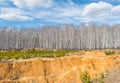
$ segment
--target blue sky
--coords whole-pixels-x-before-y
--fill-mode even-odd
[[[120,23],[120,0],[0,0],[0,26],[4,26],[23,27],[30,27],[37,26],[50,25],[69,24],[73,24],[77,25],[83,23],[87,23],[91,22],[99,24],[103,23],[107,23],[111,24]]]

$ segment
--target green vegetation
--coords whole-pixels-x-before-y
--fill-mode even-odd
[[[106,56],[107,55],[110,55],[115,54],[115,51],[105,51]]]
[[[120,52],[117,53],[120,54]]]
[[[61,57],[65,55],[67,53],[72,52],[76,52],[79,50],[40,50],[31,49],[27,50],[17,50],[4,52],[0,52],[0,60],[5,59],[5,60],[10,59],[16,59],[23,58],[24,59],[38,57],[46,57],[50,58],[55,57]]]
[[[104,83],[104,79],[107,74],[103,73],[100,74],[100,77],[97,77],[93,80],[92,81],[89,74],[86,70],[81,76],[80,78],[82,82],[83,83]]]
[[[83,83],[91,83],[91,79],[89,74],[86,70],[81,76],[80,78],[82,82]]]
[[[100,79],[100,83],[104,83],[104,79],[105,77],[104,73],[101,73]]]
[[[93,81],[92,79],[91,83],[104,83],[104,79],[107,74],[108,73],[101,73],[99,77],[96,77]]]

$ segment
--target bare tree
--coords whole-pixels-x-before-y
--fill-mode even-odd
[[[78,26],[70,25],[65,25],[67,24],[56,26],[44,26],[36,28],[23,28],[19,29],[11,28],[8,27],[8,28],[5,27],[0,29],[0,49],[3,50],[17,49],[28,48],[37,48],[54,49],[99,49],[112,48],[116,48],[114,49],[120,48],[120,24],[116,24],[112,26],[111,26],[107,24],[98,25],[90,23],[91,24],[82,24]]]

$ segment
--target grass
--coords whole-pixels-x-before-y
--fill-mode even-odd
[[[105,76],[109,75],[108,74],[108,72],[104,73],[101,73],[99,77],[96,77],[93,81],[92,79],[91,83],[105,83],[104,80]]]
[[[24,59],[38,57],[46,57],[50,58],[55,57],[61,57],[65,55],[67,53],[72,52],[76,52],[79,50],[40,50],[31,49],[27,50],[17,50],[4,52],[0,52],[0,60],[5,59],[5,60],[12,59],[16,59],[23,58]]]
[[[97,77],[95,79],[91,79],[91,78],[88,72],[86,70],[81,76],[80,78],[82,82],[83,83],[104,83],[104,79],[106,75],[107,77],[108,73],[107,72],[105,73],[101,73],[99,77],[95,76]]]
[[[100,79],[100,83],[104,83],[104,79],[105,77],[104,73],[101,73]]]
[[[117,53],[120,54],[120,52]]]
[[[20,58],[24,59],[38,57],[48,57],[46,58],[60,57],[65,56],[66,53],[75,52],[80,51],[78,50],[47,50],[33,49],[30,49],[26,50],[15,50],[3,52],[0,52],[0,60],[16,59],[20,59]],[[116,51],[112,51],[108,50],[110,51],[105,51],[105,54],[108,55],[116,54]],[[120,53],[120,52],[118,53],[119,55]]]
[[[115,51],[105,51],[106,56],[107,55],[111,55],[115,54]]]
[[[82,82],[83,83],[91,83],[91,79],[89,74],[86,70],[81,76],[80,78]]]

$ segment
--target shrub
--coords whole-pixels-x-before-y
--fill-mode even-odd
[[[106,56],[107,55],[110,55],[115,54],[115,51],[105,51]]]
[[[81,78],[82,83],[91,83],[91,79],[89,74],[86,70],[81,76],[80,78]]]
[[[90,82],[92,83],[104,83],[105,74],[103,73],[101,73],[99,77],[95,76],[97,77]]]
[[[24,59],[38,57],[45,57],[51,58],[55,57],[53,58],[57,57],[61,57],[65,55],[66,53],[71,52],[76,52],[79,50],[55,50],[57,51],[51,50],[39,50],[33,49],[29,49],[27,50],[23,50],[19,51],[17,50],[4,52],[0,52],[0,60],[5,59],[5,60],[12,59],[16,59],[23,58]]]
[[[120,52],[117,53],[120,54]]]
[[[100,82],[100,83],[104,83],[104,79],[105,77],[104,73],[101,73]]]

